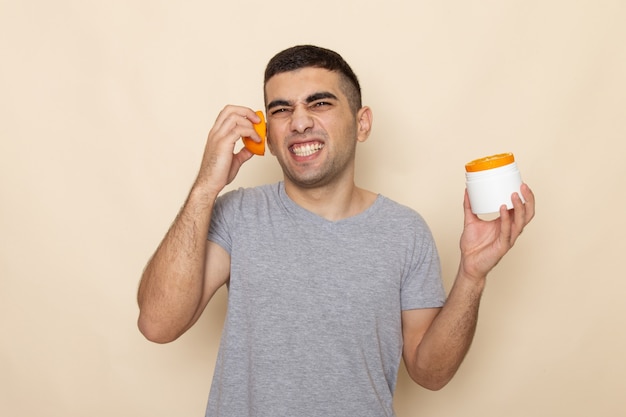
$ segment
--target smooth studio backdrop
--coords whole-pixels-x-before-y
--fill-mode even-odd
[[[537,194],[537,215],[513,249],[488,278],[475,343],[455,379],[440,392],[428,392],[411,383],[404,372],[399,378],[395,407],[399,416],[464,417],[624,416],[626,286],[624,273],[626,117],[626,4],[622,1],[354,1],[279,2],[227,1],[1,1],[0,9],[0,416],[203,416],[225,310],[226,291],[220,291],[196,326],[173,344],[158,345],[145,341],[136,329],[136,289],[142,269],[181,206],[198,169],[206,136],[220,110],[229,103],[262,108],[262,73],[269,57],[293,44],[312,43],[338,50],[350,63],[362,81],[364,100],[374,111],[374,133],[359,149],[357,183],[417,209],[429,221],[440,250],[448,289],[456,272],[464,186],[464,162],[493,153],[514,152],[523,177]],[[230,188],[276,181],[282,176],[273,157],[268,156],[247,162]]]

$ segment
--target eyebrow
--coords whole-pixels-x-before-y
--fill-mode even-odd
[[[328,99],[332,99],[337,100],[337,96],[330,92],[318,92],[308,96],[304,101],[308,104],[319,100]],[[288,100],[278,99],[269,103],[267,107],[270,109],[280,106],[290,106],[294,104]]]

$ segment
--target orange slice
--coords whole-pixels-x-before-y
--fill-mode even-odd
[[[474,160],[466,164],[465,168],[467,172],[475,172],[482,171],[499,167],[507,165],[512,163],[515,161],[513,153],[501,153]]]
[[[244,147],[254,154],[259,155],[264,155],[265,149],[266,136],[267,130],[266,123],[263,112],[259,110],[255,112],[261,119],[259,123],[254,123],[254,128],[257,134],[261,137],[262,141],[261,142],[257,142],[253,140],[249,137],[244,137],[242,138],[244,145]]]

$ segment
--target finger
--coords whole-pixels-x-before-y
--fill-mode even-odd
[[[251,139],[256,142],[262,143],[263,139],[259,133],[258,133],[255,125],[261,122],[262,118],[255,112],[248,108],[238,108],[238,111],[231,116],[236,126],[235,128],[241,138]],[[241,115],[241,111],[245,111],[245,114]]]
[[[240,151],[234,154],[230,167],[227,180],[227,185],[233,181],[242,165],[254,155],[248,150],[243,147]]]
[[[244,133],[238,128],[242,126],[247,133],[247,129],[253,129],[252,124],[260,121],[260,119],[252,109],[241,106],[228,105],[218,114],[212,130],[221,137],[229,136],[230,132]]]
[[[240,166],[254,156],[254,154],[244,147],[242,147],[238,152],[234,154],[233,158],[235,163],[239,166]]]
[[[511,212],[515,210],[509,210],[506,205],[502,205],[499,210],[500,218],[500,240],[506,244],[504,245],[508,247],[511,245],[512,227]]]
[[[250,109],[246,109],[252,112],[251,114],[249,113],[247,113],[243,116],[255,124],[260,122],[261,120],[261,118],[255,112]]]
[[[521,187],[521,191],[523,198],[524,196],[526,210],[525,217],[525,225],[535,216],[535,196],[533,192],[528,185],[524,183]]]
[[[230,105],[226,105],[219,114],[215,122],[215,125],[221,125],[234,116],[239,116],[239,120],[244,119],[249,119],[255,123],[259,121],[258,117],[254,111],[250,108],[242,106]],[[231,120],[237,120],[237,118]]]
[[[213,135],[215,141],[227,143],[229,147],[234,149],[235,144],[241,137],[248,137],[257,142],[261,142],[262,140],[254,128],[253,121],[237,113],[232,113],[221,119],[221,123],[214,128]]]
[[[526,206],[518,193],[514,193],[511,198],[513,205],[513,210],[511,210],[513,215],[513,221],[511,225],[511,235],[510,237],[511,245],[513,245],[517,238],[521,234],[526,223],[525,219],[526,217]]]

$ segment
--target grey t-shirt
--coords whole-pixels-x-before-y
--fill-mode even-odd
[[[274,184],[232,191],[219,198],[213,213],[208,239],[220,244],[231,256],[231,273],[228,294],[228,308],[206,413],[210,417],[348,416],[371,417],[393,416],[393,397],[402,353],[401,310],[440,307],[445,300],[437,251],[428,227],[415,211],[379,195],[373,205],[361,214],[335,222],[329,221],[297,205],[286,195],[283,182]]]

